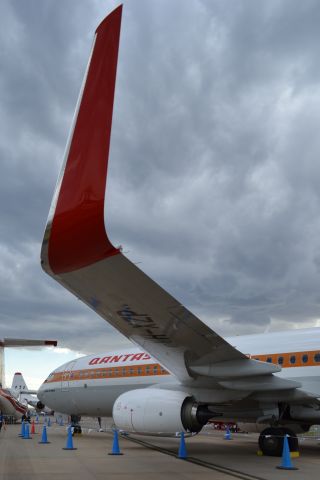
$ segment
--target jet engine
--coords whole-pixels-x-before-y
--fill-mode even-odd
[[[119,396],[115,402],[113,408],[113,418],[116,425],[119,429],[130,432],[152,435],[165,436],[175,435],[178,432],[187,432],[198,433],[207,422],[213,415],[206,407],[195,402],[194,398],[185,392],[179,391],[166,390],[157,388],[148,388],[129,391]]]
[[[36,404],[36,409],[37,411],[41,411],[45,409],[45,405],[40,401],[39,400]]]

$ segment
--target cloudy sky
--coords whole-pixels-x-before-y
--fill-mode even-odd
[[[320,115],[320,5],[318,0],[257,0],[131,0],[124,3],[107,191],[108,213],[107,224],[112,242],[122,245],[129,258],[140,263],[141,268],[221,335],[229,335],[306,327],[320,324],[320,137],[319,133]],[[105,351],[127,342],[102,320],[41,271],[39,255],[43,232],[68,133],[96,26],[118,3],[114,1],[1,0],[0,9],[0,313],[1,337],[53,338],[64,348],[57,353],[7,351],[6,359],[8,378],[16,370],[23,370],[30,385],[37,385],[49,371],[78,353]]]

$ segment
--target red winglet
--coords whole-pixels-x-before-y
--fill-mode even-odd
[[[112,119],[122,9],[121,5],[101,22],[96,31],[95,42],[71,141],[52,224],[48,248],[48,259],[51,270],[56,274],[72,271],[103,259],[119,252],[109,241],[105,231],[104,218],[104,201]]]

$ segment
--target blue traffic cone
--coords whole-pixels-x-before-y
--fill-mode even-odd
[[[30,424],[26,423],[25,428],[24,436],[21,438],[26,439],[31,439],[29,431],[29,425]]]
[[[73,442],[71,426],[69,426],[68,429],[68,433],[67,438],[66,447],[62,448],[65,450],[74,450],[78,449],[73,447]]]
[[[51,425],[51,421],[49,416],[47,423],[47,426],[50,427]]]
[[[276,468],[280,469],[289,470],[295,470],[299,469],[295,467],[292,464],[290,454],[288,439],[288,435],[285,435],[283,440],[283,444],[282,461],[281,465],[276,467]]]
[[[47,438],[47,434],[46,427],[44,424],[42,432],[42,437],[40,442],[37,443],[41,444],[48,444],[50,443]]]
[[[227,426],[227,429],[225,434],[224,437],[225,440],[231,440],[232,438],[229,426]]]
[[[182,459],[186,459],[187,457],[187,452],[185,442],[184,432],[181,432],[180,435],[180,442],[178,454],[178,458]]]
[[[25,433],[25,424],[24,419],[21,423],[21,430],[19,435],[22,439],[24,437]]]
[[[112,452],[110,453],[107,454],[109,455],[122,455],[124,454],[120,452],[118,437],[118,433],[117,429],[114,429],[113,432],[114,432],[113,439]]]

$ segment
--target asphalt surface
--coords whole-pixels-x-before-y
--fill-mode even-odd
[[[63,450],[67,442],[67,434],[66,427],[55,424],[47,428],[48,440],[52,443],[45,445],[40,444],[43,425],[36,425],[36,433],[30,440],[22,439],[18,436],[21,429],[20,425],[9,425],[0,434],[0,479],[25,480],[34,479],[53,480],[133,479],[142,480],[173,479],[222,480],[236,478],[251,478],[246,475],[267,480],[292,478],[314,480],[319,478],[320,460],[320,443],[315,439],[306,439],[301,441],[301,456],[291,461],[299,469],[294,471],[283,471],[276,468],[282,461],[278,458],[257,456],[257,435],[234,435],[231,441],[224,440],[222,432],[215,432],[208,430],[203,434],[186,439],[187,461],[176,458],[179,446],[179,439],[171,438],[140,437],[118,438],[122,455],[118,456],[107,455],[112,451],[113,435],[110,431],[96,432],[96,422],[87,420],[84,424],[83,435],[73,437],[73,445],[78,450]],[[231,469],[227,472],[219,471],[219,467]],[[111,426],[103,423],[104,428]],[[135,443],[135,439],[144,443]],[[155,451],[152,446],[161,449]]]

